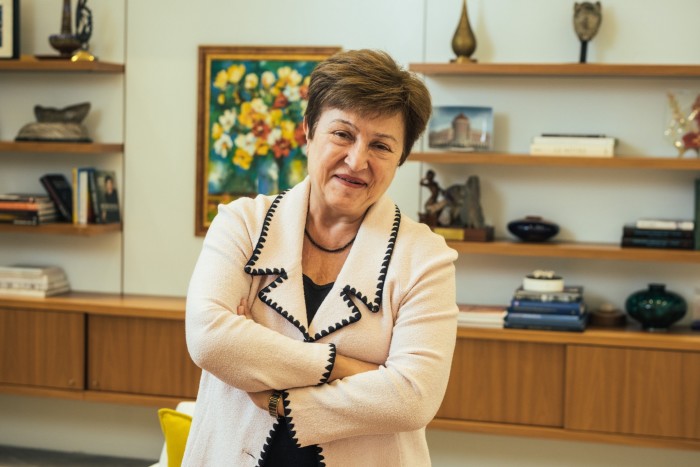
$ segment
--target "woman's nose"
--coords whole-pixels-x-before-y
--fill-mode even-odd
[[[354,144],[348,151],[345,159],[345,163],[354,171],[359,171],[363,170],[367,168],[368,162],[368,153],[367,149],[363,147],[359,144]]]

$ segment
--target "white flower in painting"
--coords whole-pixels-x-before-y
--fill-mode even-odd
[[[236,137],[235,142],[236,146],[243,149],[250,154],[255,154],[257,145],[257,137],[252,133],[241,133]]]
[[[277,127],[274,127],[270,132],[267,137],[267,144],[270,146],[274,146],[278,140],[279,141],[282,137],[282,132],[281,128]]]
[[[300,100],[301,99],[300,88],[297,86],[288,86],[283,92],[283,93],[289,102],[295,102]]]
[[[227,133],[223,133],[220,138],[217,139],[214,144],[214,149],[217,155],[223,158],[226,158],[233,145],[230,135]]]
[[[260,114],[264,114],[268,113],[268,107],[263,101],[261,98],[255,98],[251,100],[251,107],[253,111]]]
[[[264,89],[268,89],[273,86],[276,80],[276,78],[273,72],[269,71],[264,71],[261,77],[261,79],[262,85]]]
[[[218,119],[220,124],[223,128],[224,132],[228,132],[232,128],[235,123],[237,117],[235,111],[228,108]]]
[[[257,74],[253,73],[249,73],[245,78],[244,87],[247,89],[253,89],[257,88],[259,81]]]

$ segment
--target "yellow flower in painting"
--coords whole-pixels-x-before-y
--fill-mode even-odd
[[[264,89],[269,89],[274,83],[276,78],[275,77],[274,73],[268,70],[268,71],[263,72],[261,79],[262,85]]]
[[[244,87],[247,89],[254,89],[258,87],[259,81],[258,75],[254,73],[249,73],[245,78]]]
[[[293,86],[297,86],[302,82],[303,76],[296,70],[292,70],[288,80],[289,85]]]
[[[217,102],[219,105],[223,105],[225,102],[225,95],[224,93],[220,93],[217,97]]]
[[[228,81],[234,84],[239,83],[243,77],[246,71],[245,65],[241,64],[239,65],[231,65],[228,69]]]
[[[240,107],[240,112],[238,116],[239,123],[245,127],[249,128],[253,126],[253,121],[254,113],[251,102],[243,102]]]
[[[292,142],[292,147],[296,146],[295,136],[295,132],[296,126],[294,122],[289,120],[283,120],[280,124],[282,138],[283,138]]]
[[[226,89],[227,82],[228,80],[228,76],[227,72],[222,70],[218,72],[215,78],[213,85],[217,88],[223,91]]]
[[[282,110],[280,109],[273,109],[269,112],[268,116],[269,122],[268,122],[271,127],[275,127],[279,126],[281,122],[284,115]]]
[[[238,148],[235,152],[232,160],[233,164],[238,166],[245,170],[249,170],[253,158],[248,152],[240,148]]]
[[[291,67],[285,66],[284,67],[280,67],[277,71],[278,75],[278,78],[277,87],[283,87],[287,84],[292,71]]]
[[[223,129],[221,125],[219,123],[215,122],[212,126],[211,133],[212,139],[217,140],[221,137],[223,133]]]
[[[259,156],[264,156],[268,154],[270,150],[269,146],[265,140],[259,138],[256,142],[256,149],[255,154]]]

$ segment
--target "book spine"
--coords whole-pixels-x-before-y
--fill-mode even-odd
[[[507,314],[506,319],[510,322],[532,322],[534,321],[550,323],[571,323],[581,321],[586,318],[586,314],[584,313],[577,315],[566,314],[566,315],[547,313],[529,313],[509,311]]]
[[[642,229],[631,226],[625,226],[623,229],[623,236],[627,237],[642,238],[684,238],[693,239],[693,231],[676,229]]]
[[[79,185],[78,194],[78,201],[79,205],[78,212],[78,224],[84,225],[88,223],[89,197],[89,193],[88,170],[83,168],[78,170],[78,187]]]
[[[550,303],[544,303],[532,305],[517,305],[514,301],[512,306],[508,308],[508,312],[509,316],[527,315],[530,319],[536,319],[543,316],[563,316],[567,317],[574,316],[579,316],[585,312],[585,305],[582,303],[576,303],[575,306],[569,306],[570,304],[565,303],[555,304],[555,306],[544,306],[546,305],[550,305]]]
[[[41,176],[40,181],[46,190],[62,217],[66,220],[70,221],[72,216],[71,209],[65,205],[62,197],[58,192],[56,188],[52,183],[51,178],[46,176]]]
[[[533,155],[565,156],[598,157],[612,157],[614,154],[614,148],[605,146],[596,147],[598,146],[572,145],[550,144],[533,144],[530,145],[530,154]]]
[[[684,249],[694,249],[694,239],[660,238],[647,238],[623,237],[620,245],[630,247],[653,248]]]
[[[510,323],[506,321],[503,327],[507,329],[518,329],[535,330],[558,331],[577,332],[581,332],[585,330],[585,324],[569,325],[561,326],[563,325],[549,325],[542,323]]]
[[[535,144],[560,145],[582,146],[593,147],[608,146],[612,148],[615,144],[615,139],[607,137],[592,138],[580,137],[569,137],[544,136],[533,138],[532,143]]]
[[[78,184],[78,168],[74,167],[71,172],[72,176],[72,212],[71,219],[73,224],[78,224],[78,205],[79,207],[78,198],[79,187]]]
[[[672,230],[684,230],[693,231],[695,225],[694,221],[686,220],[676,220],[654,219],[638,219],[635,224],[636,228],[647,229]]]
[[[700,225],[700,179],[695,179],[694,186],[695,190],[694,191],[695,196],[694,199],[694,227],[695,225],[694,234],[694,250],[700,250],[700,228],[696,227]]]
[[[96,178],[96,174],[95,170],[90,170],[88,173],[88,181],[90,194],[90,198],[92,210],[92,217],[95,223],[101,223],[102,221],[100,202],[98,195],[97,183]]]

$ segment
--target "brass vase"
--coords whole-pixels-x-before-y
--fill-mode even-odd
[[[452,61],[459,63],[476,62],[476,60],[471,58],[476,48],[476,39],[469,23],[466,0],[463,0],[463,7],[459,23],[452,40],[452,48],[457,57]]]

